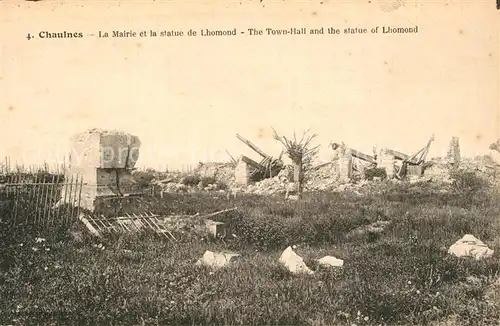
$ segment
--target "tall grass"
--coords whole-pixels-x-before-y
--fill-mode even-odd
[[[78,223],[69,230],[1,229],[0,323],[38,324],[139,325],[227,325],[231,324],[248,325],[279,324],[285,325],[417,325],[431,324],[453,318],[461,325],[494,325],[500,318],[500,302],[487,302],[483,295],[500,270],[500,260],[497,252],[491,259],[483,261],[455,258],[446,253],[447,248],[466,233],[472,233],[498,252],[500,233],[500,202],[495,192],[469,188],[456,188],[448,193],[436,192],[429,186],[402,185],[394,186],[387,184],[384,193],[364,196],[322,192],[305,194],[301,201],[289,202],[277,197],[249,195],[234,199],[207,193],[178,195],[142,199],[152,209],[166,213],[202,213],[237,206],[239,210],[225,217],[237,238],[222,243],[198,238],[174,243],[140,234],[128,234],[115,239],[96,240],[87,235]],[[277,261],[283,249],[292,244],[299,244],[298,252],[316,272],[313,276],[294,276],[287,272]],[[237,250],[243,257],[227,268],[216,270],[193,265],[205,250]],[[380,220],[391,222],[379,236],[349,236],[354,230]],[[343,269],[331,270],[317,266],[314,260],[325,255],[333,255],[346,261]],[[45,237],[47,241],[36,243],[35,237]]]

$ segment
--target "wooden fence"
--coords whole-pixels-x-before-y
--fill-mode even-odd
[[[79,176],[75,176],[65,180],[63,176],[59,174],[39,173],[8,173],[10,174],[0,175],[0,211],[3,219],[9,223],[18,224],[31,224],[44,226],[66,224],[73,220],[79,214],[80,208],[81,193],[83,184],[83,179]]]

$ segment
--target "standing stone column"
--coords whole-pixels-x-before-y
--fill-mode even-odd
[[[251,169],[249,165],[245,162],[240,157],[234,171],[235,178],[235,182],[237,185],[246,186],[249,184],[250,180],[251,173]]]
[[[377,158],[378,163],[377,164],[379,168],[385,169],[387,176],[388,179],[393,179],[395,176],[395,157],[392,155],[388,154],[386,150],[384,149],[383,148]]]
[[[352,154],[350,150],[346,150],[342,156],[338,159],[338,166],[339,180],[342,182],[348,182],[352,177]]]
[[[457,168],[460,164],[461,159],[459,142],[459,138],[457,137],[452,137],[447,154],[447,163],[453,167],[453,168]]]
[[[331,163],[332,161],[331,168],[331,172],[332,174],[335,178],[337,181],[340,177],[340,167],[341,163],[340,160],[344,154],[345,152],[345,146],[336,143],[332,143],[331,146],[332,150]]]

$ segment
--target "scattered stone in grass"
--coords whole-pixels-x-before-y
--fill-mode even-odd
[[[93,247],[94,247],[101,250],[105,250],[105,246],[102,244],[97,244],[99,245],[94,244]]]
[[[205,221],[206,225],[207,231],[209,235],[215,238],[225,238],[226,234],[226,224],[222,222],[215,221],[208,219]]]
[[[391,222],[389,221],[376,221],[376,222],[366,225],[359,227],[348,233],[347,237],[350,238],[354,236],[375,235],[379,235],[383,233],[386,228]]]
[[[234,253],[220,253],[209,251],[207,250],[202,257],[196,263],[196,265],[204,265],[216,268],[225,267],[241,255]]]
[[[284,250],[278,261],[285,266],[289,271],[295,274],[304,273],[310,275],[315,273],[310,269],[307,266],[304,262],[303,258],[298,255],[293,251],[292,247],[289,247]]]
[[[344,265],[344,261],[333,256],[326,256],[318,260],[318,263],[323,266],[332,267],[341,267]]]
[[[454,255],[458,257],[472,257],[478,260],[491,257],[495,251],[491,249],[480,240],[469,234],[467,234],[456,242],[448,249],[448,253]]]
[[[480,279],[474,276],[469,276],[466,278],[466,282],[471,285],[476,286],[480,286],[482,282],[481,281]]]

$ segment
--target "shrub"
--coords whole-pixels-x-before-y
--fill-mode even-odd
[[[480,206],[484,207],[491,204],[489,201],[490,196],[486,196],[492,189],[488,181],[477,174],[478,173],[459,170],[455,170],[449,174],[453,181],[451,185],[451,193],[455,196],[455,200],[459,201],[464,206]]]
[[[133,177],[134,179],[140,187],[145,187],[149,186],[150,182],[154,179],[154,172],[152,171],[136,171],[133,173]]]
[[[373,180],[374,177],[378,177],[382,179],[383,180],[387,178],[387,174],[385,169],[383,168],[369,168],[364,171],[365,178],[368,180]]]
[[[220,180],[216,182],[217,188],[221,190],[227,190],[229,187],[227,183],[223,181],[220,181]]]
[[[200,181],[203,187],[206,187],[211,184],[216,184],[217,182],[216,178],[214,177],[207,176],[200,178]]]
[[[276,201],[276,198],[266,198],[259,199],[259,205],[250,211],[243,212],[233,219],[233,227],[237,232],[238,238],[237,243],[239,247],[252,246],[264,250],[282,248],[291,244],[306,243],[317,245],[326,244],[338,244],[345,241],[347,233],[358,227],[384,218],[385,214],[374,204],[364,203],[354,206],[342,195],[329,193],[318,193],[314,194],[306,193],[302,201],[292,203],[282,200]]]
[[[450,173],[451,178],[453,179],[452,188],[456,193],[464,193],[468,194],[475,193],[482,191],[487,190],[488,186],[488,182],[480,177],[474,172],[463,171],[461,170],[457,170]]]
[[[196,186],[200,183],[201,179],[199,175],[194,174],[192,175],[188,175],[184,177],[181,181],[181,183],[187,186]]]

